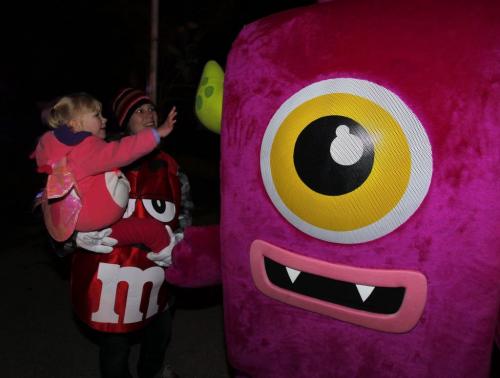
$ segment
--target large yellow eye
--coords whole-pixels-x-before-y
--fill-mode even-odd
[[[358,243],[373,240],[389,233],[406,221],[420,205],[428,191],[432,174],[432,159],[430,143],[423,127],[418,119],[399,97],[386,89],[371,82],[357,79],[342,78],[321,81],[305,87],[285,101],[272,118],[266,130],[261,147],[261,171],[265,187],[274,205],[287,220],[302,231],[323,240],[341,243]]]

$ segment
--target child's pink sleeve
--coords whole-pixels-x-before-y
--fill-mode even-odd
[[[106,172],[118,168],[126,166],[150,152],[157,146],[158,142],[157,136],[154,129],[146,129],[133,136],[127,136],[118,141],[108,142],[92,136],[87,138],[70,153],[70,160],[77,180],[88,176]]]

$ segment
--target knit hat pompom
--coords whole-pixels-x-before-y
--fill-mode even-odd
[[[132,88],[126,88],[119,91],[114,100],[112,104],[112,109],[120,127],[126,127],[129,120],[135,110],[139,107],[146,103],[154,104],[151,99],[145,92],[138,89]]]

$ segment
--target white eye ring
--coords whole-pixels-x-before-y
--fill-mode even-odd
[[[129,198],[127,207],[124,214],[123,213],[123,218],[128,218],[134,213],[136,204],[136,199]]]
[[[169,222],[175,218],[176,208],[174,203],[164,200],[160,200],[142,199],[142,202],[147,212],[154,218],[160,221],[165,223]]]

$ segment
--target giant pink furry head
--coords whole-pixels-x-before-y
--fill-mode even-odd
[[[230,363],[241,373],[253,377],[454,377],[487,376],[500,309],[499,163],[500,113],[500,5],[492,1],[342,1],[338,0],[276,14],[246,26],[233,44],[226,67],[222,129],[222,197],[221,236],[226,338]]]

